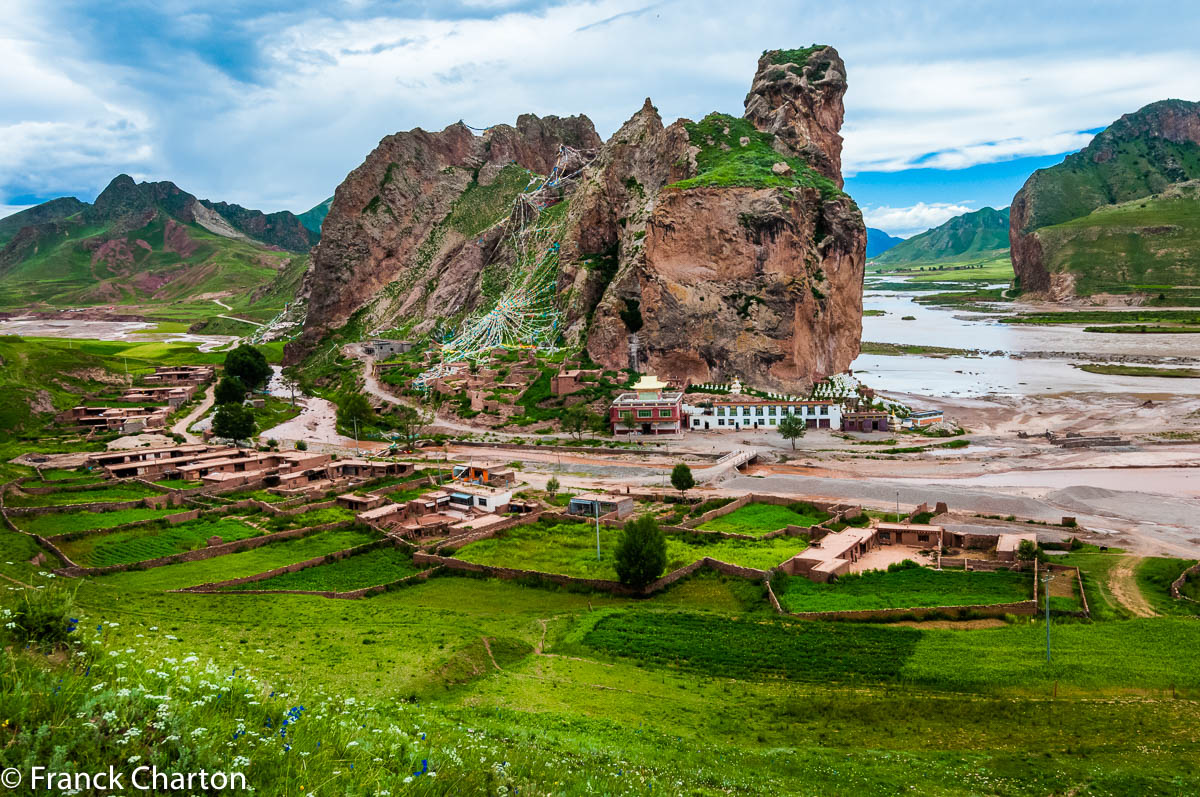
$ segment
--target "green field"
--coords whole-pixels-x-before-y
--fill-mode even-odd
[[[809,543],[802,537],[782,536],[765,540],[709,539],[708,535],[689,535],[680,534],[667,536],[668,572],[705,557],[755,569],[768,570],[774,568],[807,548]]]
[[[260,517],[261,525],[273,532],[291,529],[305,528],[352,520],[356,517],[353,511],[341,506],[333,506],[320,509],[311,510],[293,515],[264,515]]]
[[[268,579],[225,587],[229,591],[252,590],[298,590],[344,592],[393,582],[419,572],[408,552],[393,548],[377,549],[299,571],[277,575]]]
[[[959,356],[968,356],[978,354],[975,351],[955,348],[909,344],[899,344],[862,341],[860,352],[864,354],[894,356],[912,355],[938,357]]]
[[[1135,366],[1120,364],[1085,364],[1078,366],[1081,370],[1092,373],[1111,375],[1152,377],[1165,378],[1200,378],[1200,369],[1186,368],[1162,368],[1147,366]]]
[[[1194,601],[1198,590],[1197,580],[1194,576],[1181,592],[1193,598],[1192,601],[1171,598],[1170,588],[1172,582],[1176,579],[1187,569],[1196,564],[1196,560],[1151,557],[1142,561],[1136,572],[1136,578],[1142,593],[1157,611],[1166,615],[1200,616],[1200,604]]]
[[[789,525],[809,527],[829,519],[831,515],[811,505],[795,504],[788,506],[751,503],[723,516],[715,518],[698,526],[699,530],[733,533],[757,536],[782,529]]]
[[[14,515],[10,518],[19,529],[30,533],[48,537],[73,532],[110,528],[130,523],[157,518],[171,514],[176,514],[184,510],[180,506],[161,509],[137,508],[107,512],[75,511],[54,512],[36,515]]]
[[[787,579],[785,589],[775,591],[783,609],[792,612],[842,611],[923,607],[980,605],[1017,602],[1032,599],[1032,575],[1003,571],[990,572],[938,571],[928,568],[914,567],[889,571],[872,571],[844,576],[830,583],[820,584],[801,577]]]
[[[218,517],[202,517],[195,520],[177,524],[152,524],[105,534],[92,534],[59,544],[60,549],[76,563],[86,567],[99,567],[143,561],[205,547],[207,539],[218,535],[224,543],[260,536],[263,532],[234,518]]]
[[[115,483],[98,489],[76,490],[66,490],[45,494],[33,494],[10,491],[5,495],[5,505],[12,507],[68,506],[74,504],[97,503],[115,503],[140,499],[151,496],[161,495],[163,493],[138,483]]]

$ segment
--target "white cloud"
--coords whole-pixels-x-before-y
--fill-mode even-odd
[[[964,204],[919,202],[909,207],[892,207],[884,206],[863,208],[864,220],[868,226],[884,230],[892,235],[906,238],[941,224],[956,216],[976,210]]]
[[[28,209],[32,205],[16,205],[0,204],[0,220],[21,211]]]

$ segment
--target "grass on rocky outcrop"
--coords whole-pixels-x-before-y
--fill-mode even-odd
[[[827,198],[841,194],[833,182],[819,173],[803,159],[782,156],[772,148],[773,135],[758,131],[748,120],[712,112],[699,122],[686,125],[690,142],[700,150],[696,157],[698,172],[696,176],[670,184],[667,188],[679,190],[706,187],[745,187],[816,188]],[[781,162],[791,166],[792,174],[780,175],[771,170],[774,165]]]

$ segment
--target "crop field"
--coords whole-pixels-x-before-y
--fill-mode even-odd
[[[478,564],[519,569],[534,570],[583,578],[617,580],[613,562],[613,550],[622,531],[600,526],[600,556],[597,560],[596,526],[585,523],[559,523],[552,521],[540,521],[507,529],[490,538],[471,543],[455,552],[454,557]]]
[[[408,552],[394,548],[381,548],[295,572],[277,575],[268,579],[225,587],[230,591],[253,590],[297,590],[343,592],[393,582],[419,572]]]
[[[782,529],[789,525],[809,527],[829,519],[832,515],[808,504],[794,504],[790,506],[751,503],[723,516],[711,520],[697,527],[702,530],[753,535],[759,535]]]
[[[339,522],[349,521],[355,519],[355,513],[347,508],[339,506],[333,506],[308,511],[294,515],[284,515],[262,516],[260,521],[263,526],[273,532],[291,529],[305,528]]]
[[[156,524],[115,531],[111,533],[87,535],[59,545],[63,553],[82,566],[97,567],[137,562],[201,548],[211,536],[219,536],[224,543],[260,536],[263,532],[234,518],[223,517],[201,518],[175,525]]]
[[[75,504],[95,503],[99,502],[112,503],[134,500],[161,494],[152,488],[136,483],[115,483],[104,488],[73,491],[63,491],[46,494],[28,494],[10,491],[5,497],[5,505],[13,507],[65,506]]]
[[[113,528],[130,523],[158,518],[183,511],[180,507],[156,509],[138,507],[107,512],[79,511],[69,511],[32,515],[11,516],[12,522],[20,529],[29,533],[47,537],[74,532],[108,528]]]
[[[799,577],[787,578],[785,589],[776,590],[776,596],[785,610],[793,612],[839,611],[923,607],[980,605],[1018,602],[1032,598],[1032,575],[1005,571],[985,572],[948,570],[938,571],[921,566],[887,571],[871,571],[843,576],[831,583],[821,584]]]
[[[752,540],[713,538],[709,535],[667,534],[667,572],[671,571],[704,557],[710,558],[746,567],[764,570],[774,568],[807,548],[809,543],[801,536],[782,536],[764,540]]]

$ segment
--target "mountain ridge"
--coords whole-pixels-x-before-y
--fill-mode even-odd
[[[978,210],[958,215],[937,226],[903,241],[874,259],[875,265],[900,266],[946,262],[976,258],[983,259],[1003,256],[1008,251],[1009,208],[997,210],[989,206]]]

